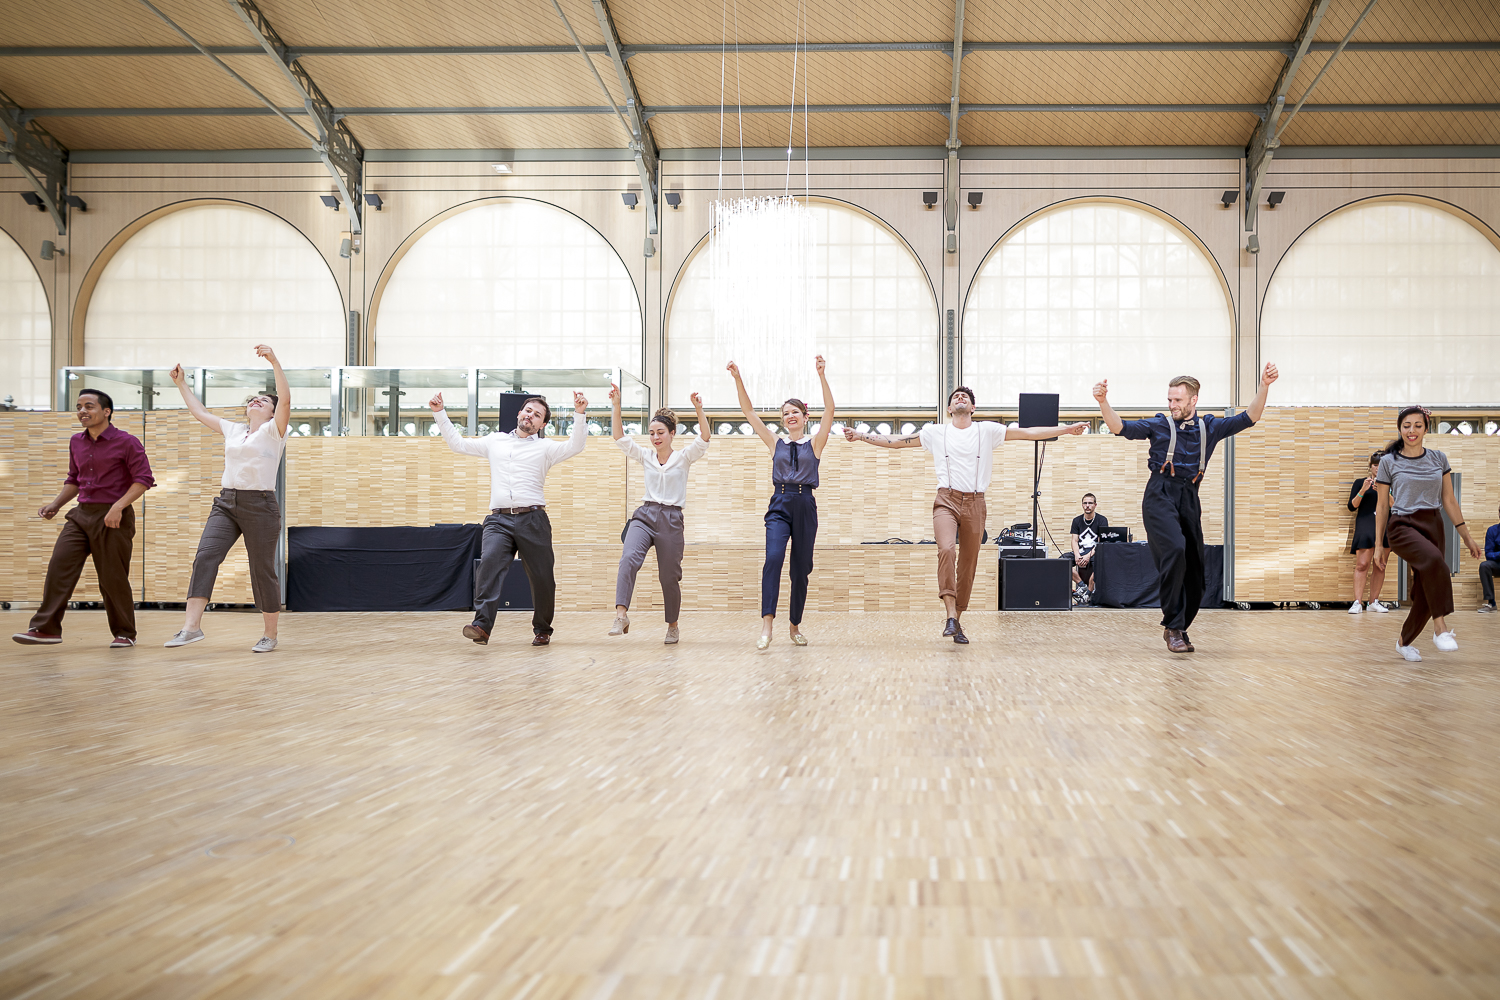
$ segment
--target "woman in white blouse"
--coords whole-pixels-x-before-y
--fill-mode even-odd
[[[252,648],[252,652],[269,652],[276,648],[281,586],[274,557],[281,528],[281,513],[274,490],[290,418],[289,390],[286,377],[271,347],[259,344],[254,351],[271,364],[276,392],[253,394],[245,403],[246,424],[213,416],[188,387],[180,363],[170,373],[193,417],[225,438],[225,462],[220,495],[214,499],[193,564],[183,628],[163,645],[171,648],[202,640],[201,617],[211,597],[218,570],[232,545],[242,534],[249,559],[253,595],[264,621],[264,637]]]
[[[649,424],[650,449],[645,449],[624,435],[619,388],[612,384],[610,394],[613,410],[612,435],[623,453],[643,466],[645,490],[642,503],[631,516],[623,538],[624,546],[617,576],[616,613],[609,635],[623,635],[629,630],[628,608],[638,572],[650,547],[656,548],[667,626],[664,642],[672,645],[679,641],[678,621],[681,604],[681,566],[685,546],[683,514],[690,465],[706,454],[712,433],[699,394],[690,396],[696,411],[699,433],[684,449],[672,448],[677,425],[676,415],[669,409],[658,409]]]

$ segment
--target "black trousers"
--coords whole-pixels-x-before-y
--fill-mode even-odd
[[[1500,571],[1500,561],[1490,560],[1480,562],[1479,573],[1485,602],[1492,605],[1496,603],[1494,584],[1494,575]]]
[[[1175,477],[1153,472],[1145,490],[1142,506],[1142,522],[1148,534],[1148,543],[1158,574],[1158,586],[1163,627],[1170,629],[1188,630],[1196,615],[1202,600],[1204,587],[1204,549],[1198,486],[1186,477]]]
[[[792,625],[800,625],[805,606],[818,526],[817,508],[812,491],[772,495],[764,520],[766,527],[766,560],[763,568],[761,614],[775,616],[779,600],[779,586],[789,541],[791,546],[789,618]]]
[[[518,554],[531,587],[534,609],[532,628],[535,634],[552,635],[556,588],[551,524],[544,508],[517,514],[490,514],[483,523],[481,559],[476,584],[476,621],[488,632],[492,633],[501,597],[501,586],[505,575]]]

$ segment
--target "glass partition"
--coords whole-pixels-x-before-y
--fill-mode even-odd
[[[467,416],[471,370],[452,368],[406,368],[346,367],[338,370],[342,416],[341,433],[350,436],[425,436],[438,434],[428,402],[436,393],[441,393],[450,418],[466,434],[469,423]]]
[[[59,371],[58,400],[69,411],[75,406],[78,393],[85,389],[98,389],[110,395],[116,411],[184,410],[185,403],[169,376],[169,369],[147,369],[71,367]],[[290,389],[290,402],[293,412],[290,435],[308,436],[332,434],[330,417],[332,369],[324,368],[284,369]],[[269,368],[241,369],[196,367],[185,369],[189,387],[203,404],[212,408],[241,407],[250,394],[274,390],[274,378]]]

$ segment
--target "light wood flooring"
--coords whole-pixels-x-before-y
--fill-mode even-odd
[[[555,646],[529,647],[529,615],[509,615],[484,649],[458,636],[466,615],[284,615],[280,650],[251,656],[259,615],[210,613],[205,643],[164,651],[180,613],[141,613],[142,646],[111,652],[102,613],[70,613],[63,646],[0,649],[0,998],[410,998],[440,1000],[835,998],[1497,998],[1500,983],[1500,616],[1454,615],[1462,650],[1407,664],[1393,652],[1402,612],[1354,619],[1339,612],[1206,612],[1198,621],[1194,656],[1167,654],[1154,612],[970,613],[967,649],[938,638],[938,615],[815,614],[803,622],[812,645],[754,651],[754,615],[685,614],[682,645],[663,647],[657,615],[639,615],[627,637],[608,639],[609,613],[560,615]],[[26,613],[0,615],[6,634],[25,628]]]

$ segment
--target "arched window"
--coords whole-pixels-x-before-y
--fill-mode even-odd
[[[1279,263],[1266,291],[1261,329],[1261,356],[1277,362],[1283,375],[1274,392],[1278,401],[1295,404],[1397,405],[1412,402],[1443,405],[1493,404],[1500,400],[1500,250],[1469,222],[1437,206],[1415,201],[1358,203],[1325,217],[1301,235]]]
[[[813,201],[807,205],[812,221],[808,291],[812,327],[808,332],[816,350],[829,358],[831,382],[840,409],[914,408],[934,406],[938,395],[938,309],[925,271],[908,246],[873,218],[842,205]],[[690,392],[702,391],[713,408],[735,407],[734,385],[724,370],[727,359],[716,349],[709,254],[699,251],[685,266],[672,296],[666,327],[668,364],[667,397],[670,406],[688,406]],[[783,393],[802,395],[815,410],[821,405],[815,373],[809,369],[804,383],[787,387]],[[743,369],[754,368],[757,358],[733,358]],[[774,407],[780,399],[756,400],[756,405]]]
[[[23,408],[47,408],[50,402],[51,349],[51,324],[49,307],[44,288],[27,254],[7,235],[0,232],[0,402],[9,395],[13,405]]]
[[[1190,374],[1202,382],[1201,405],[1222,407],[1231,399],[1232,318],[1229,300],[1217,268],[1195,240],[1157,213],[1118,203],[1069,203],[1032,218],[1004,237],[980,268],[967,298],[963,329],[963,377],[985,406],[1013,406],[1019,392],[1058,392],[1063,407],[1093,407],[1092,387],[1101,377],[1110,380],[1110,402],[1123,407],[1160,406],[1171,377]]]
[[[344,362],[346,322],[339,288],[323,256],[298,230],[273,214],[245,205],[205,204],[182,208],[149,222],[125,242],[107,262],[89,299],[85,329],[85,365],[108,367],[161,368],[177,363],[217,367],[262,367],[252,350],[257,343],[271,344],[285,367],[327,367]]]
[[[535,201],[507,200],[484,203],[445,218],[419,237],[397,261],[379,296],[374,318],[375,362],[383,367],[622,368],[641,375],[643,330],[639,300],[632,278],[617,252],[596,230],[566,211]]]

